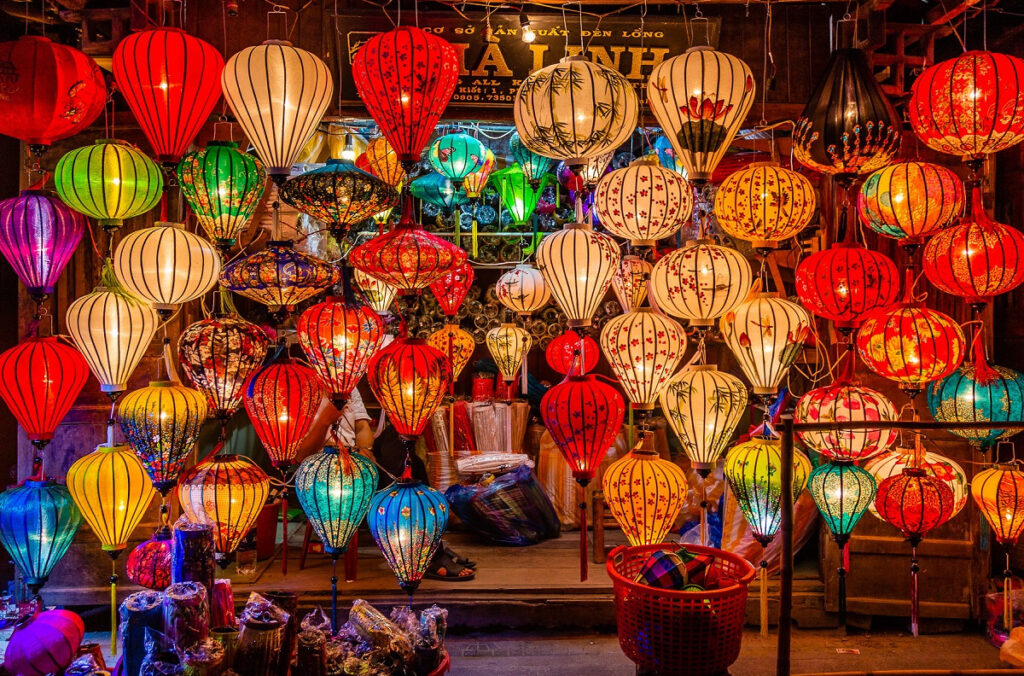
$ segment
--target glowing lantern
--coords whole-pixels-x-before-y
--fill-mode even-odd
[[[413,180],[409,186],[409,192],[413,197],[433,205],[450,213],[466,201],[466,197],[455,185],[451,180],[440,174],[431,172]]]
[[[367,304],[374,312],[384,315],[389,313],[389,309],[398,292],[396,288],[356,268],[353,272],[353,280],[361,292]]]
[[[21,485],[0,493],[0,541],[7,551],[32,594],[37,595],[55,566],[66,553],[82,522],[82,517],[67,488],[50,480],[30,478]]]
[[[543,176],[534,184],[520,166],[514,165],[491,174],[491,184],[500,196],[502,204],[508,212],[514,225],[523,225],[529,222],[535,211],[547,179]]]
[[[35,155],[40,155],[44,147],[84,131],[102,112],[107,99],[107,90],[102,72],[94,60],[77,49],[56,43],[45,37],[24,35],[17,40],[0,43],[0,62],[4,63],[5,94],[0,104],[0,133],[25,141]]]
[[[270,241],[264,249],[227,265],[220,276],[221,285],[229,290],[266,305],[273,311],[291,311],[297,305],[315,296],[334,285],[339,280],[339,271],[336,266],[294,249],[292,241]]]
[[[206,418],[208,407],[206,396],[196,390],[171,381],[153,381],[147,386],[128,393],[118,405],[118,419],[121,430],[128,444],[142,463],[155,488],[164,496],[176,485],[179,475],[184,470],[199,436],[202,425]]]
[[[755,539],[765,547],[774,539],[781,522],[781,499],[783,487],[781,483],[781,460],[780,445],[778,439],[754,438],[733,447],[727,454],[724,467],[724,475],[734,496]],[[794,450],[794,461],[792,471],[792,485],[787,489],[792,491],[794,501],[798,499],[805,487],[811,470],[811,463],[801,452]]]
[[[756,249],[773,249],[778,247],[779,242],[793,237],[809,225],[815,213],[816,201],[814,189],[810,181],[803,175],[774,163],[755,163],[728,176],[715,193],[714,212],[720,227],[733,237],[750,242]]]
[[[621,428],[624,412],[624,401],[614,388],[592,376],[572,375],[548,390],[542,398],[540,409],[544,423],[569,466],[575,479],[584,486],[594,477],[599,463],[613,443]]]
[[[155,493],[153,486],[141,462],[127,445],[101,445],[95,451],[76,460],[67,471],[67,487],[84,518],[100,541],[103,549],[113,557],[126,548],[128,540],[145,513]]]
[[[580,223],[567,223],[562,230],[543,237],[537,251],[537,265],[558,305],[567,316],[567,324],[571,329],[588,326],[607,290],[620,260],[619,248],[614,239],[607,235],[594,232],[589,225]]]
[[[627,255],[622,257],[621,261],[612,278],[612,286],[623,312],[630,312],[639,308],[647,297],[648,283],[653,267],[649,262],[633,255]]]
[[[53,292],[57,281],[78,245],[86,228],[86,219],[54,197],[42,191],[24,190],[16,197],[0,201],[0,252],[12,267],[32,298],[38,303]]]
[[[185,230],[182,224],[158,222],[155,226],[131,232],[119,242],[113,256],[113,268],[119,282],[133,295],[150,303],[165,318],[178,306],[201,297],[216,285],[221,268],[220,256],[210,242]]]
[[[571,165],[564,162],[560,164],[557,172],[560,178],[570,191],[588,193],[594,188],[605,174],[614,156],[614,151],[609,152],[585,158],[577,165]]]
[[[186,375],[196,388],[206,395],[216,418],[222,421],[229,419],[241,403],[242,390],[249,377],[262,363],[267,351],[269,342],[266,333],[259,327],[234,314],[222,314],[190,324],[180,335],[178,346],[180,360]]]
[[[685,352],[687,340],[683,327],[669,317],[657,313],[650,308],[640,308],[634,311],[614,317],[606,323],[601,332],[600,343],[602,351],[630,401],[634,410],[651,410]]]
[[[161,527],[148,539],[138,545],[129,553],[126,563],[126,572],[129,582],[156,591],[162,591],[171,584],[172,538],[170,527]]]
[[[329,230],[336,239],[340,239],[352,226],[370,219],[379,213],[398,205],[398,192],[383,180],[345,160],[331,159],[322,167],[313,169],[286,181],[281,189],[281,199],[304,213],[327,224]]]
[[[518,132],[513,132],[509,142],[510,153],[515,164],[519,166],[526,178],[534,189],[538,187],[542,178],[550,171],[553,160],[543,155],[533,152],[522,143]]]
[[[113,53],[112,68],[117,87],[153,148],[159,162],[177,162],[210,116],[221,95],[220,76],[225,62],[218,49],[178,28],[159,27],[130,34],[119,41]]]
[[[736,376],[719,370],[715,365],[695,365],[685,368],[671,378],[660,394],[661,406],[670,425],[676,434],[695,471],[705,478],[709,474],[728,445],[745,410],[748,399],[746,387]]]
[[[813,326],[813,319],[803,307],[790,301],[764,292],[742,303],[721,318],[720,327],[725,341],[736,358],[752,386],[755,395],[774,395],[790,367],[800,355]]]
[[[53,437],[56,428],[67,414],[88,378],[89,366],[77,350],[53,337],[31,337],[0,354],[0,396],[25,432],[28,439],[37,450],[45,447]]]
[[[448,317],[454,317],[458,311],[472,285],[475,275],[472,266],[465,261],[462,265],[447,273],[431,284],[430,288],[444,315]]]
[[[966,159],[976,158],[1012,147],[1024,139],[1024,103],[1018,84],[1024,80],[1024,60],[1010,55],[984,51],[966,51],[958,56],[929,67],[914,81],[907,110],[913,130],[925,144],[938,151],[961,156]]]
[[[54,180],[57,193],[69,207],[95,219],[106,229],[116,229],[126,220],[144,214],[157,205],[162,195],[163,181],[159,166],[133,146],[118,140],[97,140],[94,145],[81,147],[70,151],[61,157],[55,169]]]
[[[667,137],[663,135],[659,135],[655,140],[653,146],[653,154],[657,157],[660,164],[664,167],[682,175],[685,179],[687,175],[687,170],[677,158],[671,143]]]
[[[524,263],[520,263],[502,275],[497,282],[495,289],[498,300],[507,308],[521,316],[528,316],[543,307],[549,302],[551,295],[549,288],[542,273],[531,265]]]
[[[848,333],[859,326],[863,318],[872,311],[892,305],[899,298],[899,274],[893,261],[883,254],[848,240],[806,257],[798,265],[795,277],[796,292],[802,304],[816,315],[833,321],[839,332]]]
[[[395,188],[399,188],[406,179],[406,173],[395,151],[384,137],[379,137],[370,141],[361,157],[366,166],[362,168]],[[357,167],[361,164],[357,158]]]
[[[105,285],[75,300],[66,311],[66,324],[75,344],[99,382],[101,391],[115,398],[126,389],[128,379],[145,353],[158,326],[158,315],[151,306],[129,295],[117,286],[117,281],[108,278],[114,276],[105,271]]]
[[[797,423],[867,422],[873,421],[890,422],[898,420],[898,414],[890,401],[878,391],[841,379],[835,383],[808,391],[797,402],[794,418]],[[834,462],[862,461],[886,451],[896,439],[896,430],[858,429],[854,430],[824,430],[799,432],[800,439],[810,448]]]
[[[612,463],[605,471],[602,480],[603,493],[609,509],[632,546],[650,545],[662,543],[682,509],[688,490],[687,478],[678,466],[670,461],[661,459],[656,451],[638,448]],[[649,440],[649,445],[653,445],[653,440]]]
[[[481,197],[483,190],[496,166],[496,160],[493,152],[489,149],[485,149],[485,156],[484,161],[479,169],[469,174],[463,179],[462,188],[466,197],[471,200]]]
[[[651,272],[649,288],[653,303],[661,310],[673,316],[688,320],[691,326],[705,329],[714,325],[716,319],[737,308],[747,298],[753,283],[753,274],[748,260],[736,250],[714,244],[707,240],[701,240],[675,250],[660,259]]]
[[[448,324],[429,335],[426,341],[429,346],[447,355],[452,372],[452,380],[457,380],[472,356],[476,346],[475,340],[471,334],[454,324]]]
[[[221,79],[224,96],[235,117],[266,167],[269,175],[277,182],[286,178],[304,145],[313,134],[332,98],[333,84],[329,68],[320,58],[285,41],[268,40],[262,44],[245,48],[231,56],[224,67]]]
[[[366,371],[368,362],[379,347],[384,337],[384,327],[379,317],[369,308],[351,305],[332,298],[310,307],[299,316],[296,325],[296,331],[299,343],[308,360],[326,384],[332,402],[340,412],[358,381]]]
[[[861,222],[880,234],[900,240],[903,245],[919,245],[924,239],[954,223],[962,214],[965,202],[965,194],[963,184],[959,177],[949,169],[940,165],[920,162],[902,162],[891,164],[874,172],[866,178],[858,194],[857,208]]]
[[[871,172],[888,164],[899,150],[901,122],[892,105],[875,78],[864,50],[840,47],[833,52],[823,74],[797,122],[793,134],[795,158],[808,168],[844,179]]]
[[[975,475],[971,483],[971,494],[982,514],[991,527],[998,542],[1005,545],[1015,545],[1024,531],[1024,473],[1014,465],[1000,465],[984,470]]]
[[[248,381],[243,398],[245,408],[256,432],[274,467],[286,467],[291,465],[300,444],[308,432],[324,395],[324,390],[316,371],[294,360],[284,359],[266,366],[255,373]]]
[[[182,512],[190,522],[213,525],[215,550],[222,562],[226,560],[226,556],[235,550],[254,523],[265,503],[269,493],[270,481],[266,473],[247,457],[228,454],[216,456],[190,469],[181,479],[178,486],[178,495]]]
[[[582,56],[564,57],[559,63],[539,69],[525,78],[517,91],[514,103],[514,118],[520,141],[529,150],[544,156],[565,161],[571,165],[584,164],[586,159],[612,152],[628,140],[637,125],[639,103],[633,85],[617,71],[592,62]]]
[[[420,434],[448,391],[452,376],[450,367],[444,354],[419,339],[399,338],[370,357],[367,370],[367,378],[372,391],[389,418],[397,433],[409,440]]]
[[[582,337],[572,330],[567,330],[550,342],[545,350],[545,358],[550,367],[561,374],[566,375],[572,370],[576,375],[583,375],[593,370],[597,365],[599,358],[599,346],[594,339],[586,335]]]
[[[486,344],[503,378],[507,382],[515,381],[516,375],[523,363],[526,355],[532,344],[532,338],[527,330],[510,323],[504,323],[490,330],[486,335]]]
[[[652,155],[635,161],[627,167],[610,172],[598,182],[594,197],[595,213],[601,224],[612,234],[631,241],[634,246],[652,246],[656,240],[663,239],[672,235],[690,218],[693,204],[692,189],[683,177],[673,171],[661,167]]]
[[[877,455],[864,464],[864,469],[871,473],[879,484],[891,477],[899,475],[907,468],[918,467],[928,475],[946,483],[952,489],[954,498],[953,511],[954,516],[960,512],[968,502],[968,482],[966,474],[960,465],[948,457],[932,452],[916,451],[912,449],[897,448]],[[882,519],[873,504],[868,508],[876,518]]]
[[[456,188],[461,187],[463,179],[470,174],[482,168],[486,158],[486,148],[480,141],[465,133],[453,133],[441,136],[432,143],[427,154],[427,158],[434,170],[452,181]]]

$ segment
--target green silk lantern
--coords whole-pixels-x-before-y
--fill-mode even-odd
[[[466,201],[465,195],[457,189],[450,179],[437,173],[431,172],[411,182],[408,189],[413,197],[439,207],[449,213]]]
[[[510,152],[513,159],[521,168],[531,186],[535,189],[539,186],[542,178],[550,172],[553,160],[530,150],[521,142],[518,132],[514,132],[509,141]]]
[[[523,225],[529,222],[535,210],[542,192],[548,179],[546,175],[538,179],[536,187],[520,165],[515,165],[496,172],[491,175],[491,184],[498,193],[504,206],[512,216],[514,224]]]
[[[57,163],[54,178],[57,193],[69,207],[97,220],[104,229],[111,230],[118,228],[125,220],[144,214],[156,206],[162,197],[163,180],[159,166],[134,146],[123,141],[105,139],[96,141],[93,145],[81,147],[68,152]]]
[[[451,180],[456,188],[460,188],[464,178],[482,167],[486,159],[487,148],[479,141],[466,133],[455,133],[441,136],[431,144],[428,154],[428,159],[433,169],[443,176]]]

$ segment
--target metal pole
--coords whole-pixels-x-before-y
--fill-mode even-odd
[[[792,489],[793,477],[794,437],[793,416],[785,413],[782,417],[783,426],[781,440],[781,470],[780,474],[781,492],[781,514],[780,529],[782,538],[781,551],[777,662],[777,676],[789,676],[791,669],[791,634],[793,563],[793,516],[794,498]]]

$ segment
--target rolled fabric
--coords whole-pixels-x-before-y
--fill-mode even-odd
[[[305,630],[298,633],[297,638],[297,652],[295,673],[305,676],[326,676],[326,636],[319,630]]]
[[[279,676],[281,654],[284,650],[285,623],[274,619],[270,619],[266,621],[254,620],[243,621],[239,634],[235,653],[233,669],[241,676]]]
[[[181,517],[175,525],[173,534],[171,570],[171,583],[196,582],[203,584],[209,596],[213,591],[216,569],[213,525],[207,524],[193,523]]]
[[[213,627],[210,631],[210,637],[222,645],[224,652],[222,667],[225,671],[233,669],[236,648],[239,634],[239,630],[234,626]]]
[[[209,609],[205,587],[200,582],[181,582],[169,586],[164,592],[163,608],[164,622],[164,633],[181,649],[185,649],[209,636]]]
[[[286,676],[296,649],[296,639],[299,628],[299,619],[297,614],[298,600],[298,593],[282,591],[269,591],[264,594],[265,598],[289,614],[285,627],[281,652],[279,656],[279,674]]]
[[[219,578],[214,580],[212,593],[210,597],[210,624],[214,627],[237,627],[237,620],[235,614],[235,601],[230,578]]]
[[[123,673],[133,676],[139,674],[142,663],[146,655],[146,628],[162,632],[164,626],[163,593],[152,591],[140,591],[130,595],[121,603],[119,611],[120,621],[119,629],[122,648],[121,669]]]

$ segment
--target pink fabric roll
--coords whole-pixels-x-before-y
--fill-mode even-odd
[[[237,628],[237,620],[235,616],[235,602],[232,589],[231,580],[226,578],[215,579],[210,604],[211,627],[228,627]]]

